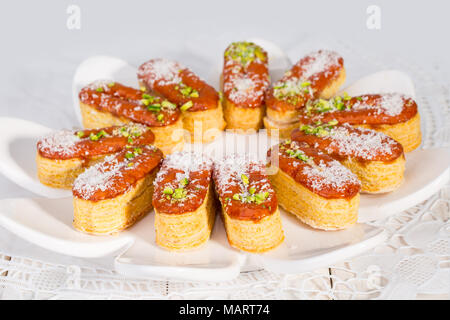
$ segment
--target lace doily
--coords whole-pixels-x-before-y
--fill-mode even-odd
[[[183,299],[341,299],[412,298],[425,294],[450,294],[450,184],[437,194],[417,206],[373,224],[385,227],[390,235],[387,242],[359,256],[328,268],[296,275],[277,275],[264,270],[242,273],[237,279],[224,283],[197,283],[160,281],[126,278],[111,270],[67,265],[60,265],[23,257],[9,256],[0,252],[0,298],[29,299],[93,298],[104,299]],[[303,45],[288,51],[293,59],[311,48],[326,47],[335,49],[343,55],[353,80],[370,72],[393,68],[404,71],[411,75],[416,85],[418,103],[422,120],[423,138],[422,148],[450,146],[450,87],[447,82],[448,75],[435,65],[422,66],[401,58],[384,57],[341,42],[328,41],[323,43],[305,41]]]

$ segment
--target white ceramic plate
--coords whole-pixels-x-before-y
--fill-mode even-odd
[[[186,253],[171,253],[157,247],[154,241],[153,213],[149,215],[133,227],[115,236],[94,236],[78,233],[71,227],[73,211],[71,198],[63,198],[70,195],[70,191],[55,190],[41,185],[36,177],[35,156],[35,147],[37,139],[50,130],[31,122],[10,118],[0,118],[0,172],[23,187],[44,197],[57,199],[5,199],[0,201],[0,224],[20,236],[38,245],[60,253],[83,257],[96,257],[110,254],[121,250],[115,261],[116,270],[127,275],[176,280],[209,281],[225,281],[235,277],[246,267],[246,261],[275,272],[284,273],[296,273],[322,267],[352,256],[371,248],[384,240],[386,236],[382,229],[360,223],[344,231],[327,232],[311,229],[281,209],[286,241],[274,251],[261,255],[250,255],[229,247],[222,223],[218,218],[210,242],[200,250]],[[400,189],[387,195],[361,196],[359,223],[374,220],[406,209],[424,200],[438,190],[449,178],[450,151],[444,149],[414,151],[407,155],[407,165],[404,183]],[[79,118],[78,92],[83,86],[97,79],[106,78],[137,87],[136,69],[121,59],[103,56],[97,56],[85,60],[76,71],[73,84],[73,104]],[[225,133],[213,143],[206,145],[186,145],[186,149],[200,150],[214,157],[226,151],[247,152],[258,155],[263,160],[268,148],[276,142],[262,131],[257,134],[246,136]],[[414,88],[410,79],[399,71],[384,71],[367,77],[344,89],[350,94],[393,91],[388,89],[414,96]],[[290,66],[290,62],[279,48],[273,44],[257,42],[265,47],[274,61],[280,61],[270,71],[281,73]],[[389,80],[389,87],[383,87],[384,82]],[[423,170],[423,166],[430,163],[427,170]],[[211,77],[218,76],[214,71]]]
[[[172,253],[158,247],[155,242],[154,223],[154,213],[152,212],[136,225],[117,235],[107,236],[96,236],[79,233],[72,227],[73,209],[71,198],[55,199],[40,198],[32,199],[19,199],[0,199],[0,225],[29,241],[50,250],[69,255],[83,257],[98,257],[114,253],[121,249],[122,253],[115,258],[115,266],[117,271],[124,274],[160,279],[200,281],[225,281],[235,278],[245,266],[247,258],[251,257],[252,262],[258,267],[280,273],[296,273],[322,267],[353,256],[376,245],[385,240],[386,234],[382,229],[360,224],[343,231],[333,232],[317,231],[301,223],[295,217],[283,212],[282,217],[286,240],[280,247],[268,254],[252,255],[234,249],[229,246],[221,219],[218,217],[210,240],[202,249],[184,253]]]

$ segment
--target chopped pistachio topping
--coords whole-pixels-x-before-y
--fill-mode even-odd
[[[163,121],[164,117],[164,115],[163,114],[159,114],[157,117],[157,120],[161,122]]]
[[[300,79],[287,79],[289,80],[276,82],[273,88],[274,88],[274,97],[280,100],[287,101],[287,102],[295,105],[302,101],[305,94],[309,94],[312,95],[313,91],[310,81],[303,81]]]
[[[180,110],[182,111],[186,111],[192,107],[193,106],[193,102],[191,101],[189,101],[185,103],[181,106]]]
[[[241,174],[241,179],[244,184],[244,185],[248,185],[249,183],[249,179],[245,174]]]
[[[180,183],[183,187],[188,185],[189,181],[186,177],[184,178],[180,181]]]
[[[84,134],[84,132],[82,131],[78,131],[76,134],[78,138],[81,138],[79,139],[83,138]]]
[[[91,133],[89,136],[90,140],[93,141],[97,141],[103,137],[107,136],[108,134],[103,130],[99,131],[97,134]]]
[[[124,126],[114,130],[113,133],[115,135],[119,135],[128,138],[128,142],[129,141],[133,139],[131,137],[137,137],[141,136],[144,132],[145,130],[143,126],[133,125],[135,126],[129,125],[131,126]]]
[[[129,162],[127,165],[127,167],[131,167],[135,164],[133,162]]]
[[[165,100],[163,102],[162,100],[161,106],[164,108],[174,109],[176,108],[176,104],[169,102],[171,101]]]
[[[125,158],[127,159],[131,159],[135,157],[134,156],[133,152],[128,152],[125,154]]]
[[[141,86],[140,89],[143,93],[144,92],[146,91],[146,88],[143,86]]]
[[[166,187],[163,191],[164,194],[169,195],[173,194],[173,189],[169,187]]]
[[[335,119],[328,122],[329,123],[321,124],[319,121],[315,126],[311,125],[302,125],[300,126],[300,130],[306,134],[314,135],[320,137],[325,137],[330,135],[330,133],[334,126],[338,124],[338,121]]]
[[[103,87],[98,87],[96,90],[96,92],[103,92],[103,90],[104,92]]]
[[[109,82],[107,86],[111,88],[112,87],[115,85],[115,82],[110,82],[110,84]]]
[[[179,90],[179,91],[183,96],[197,98],[199,97],[199,95],[198,91],[189,86],[185,85],[184,83],[180,82],[177,90]]]
[[[138,147],[136,148],[134,148],[133,151],[127,151],[125,154],[125,158],[127,159],[131,159],[139,155],[140,154],[142,154],[142,149]]]
[[[178,188],[176,189],[175,189],[172,195],[172,198],[178,200],[183,199],[185,198],[187,194],[187,190],[186,190],[183,188]]]
[[[348,110],[351,109],[351,104],[346,102],[350,101],[351,97],[345,93],[341,96],[337,96],[329,100],[319,99],[312,101],[308,101],[306,108],[308,114],[310,114],[314,111],[316,113],[323,113],[331,111],[342,111],[346,109]],[[361,98],[360,96],[356,99]]]
[[[255,44],[251,42],[233,42],[225,52],[225,57],[230,58],[235,61],[239,62],[241,65],[245,67],[253,61],[257,59],[263,62],[267,61],[266,60],[266,56],[261,48]]]
[[[267,192],[254,193],[249,195],[238,194],[238,193],[233,194],[232,198],[237,201],[240,201],[244,203],[253,203],[260,204],[267,200],[269,196],[269,192],[265,191]]]
[[[161,109],[161,104],[157,103],[154,104],[146,106],[148,107],[146,108],[150,111],[152,111],[159,112]]]

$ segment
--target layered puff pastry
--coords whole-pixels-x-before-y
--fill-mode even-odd
[[[154,135],[148,127],[137,124],[131,124],[123,126],[115,126],[98,129],[88,130],[63,130],[52,133],[40,139],[37,144],[37,153],[36,160],[38,177],[41,183],[51,187],[58,188],[71,189],[74,181],[86,168],[94,164],[103,160],[106,156],[120,151],[127,147],[152,144],[154,141]]]
[[[178,152],[167,156],[164,160],[161,168],[157,175],[153,197],[153,204],[155,211],[155,221],[156,243],[160,246],[171,251],[184,251],[198,248],[207,242],[212,231],[215,219],[214,190],[212,186],[212,161],[202,154],[187,152]]]
[[[184,144],[183,128],[180,109],[175,104],[169,101],[130,87],[125,86],[116,82],[104,80],[99,80],[83,88],[79,94],[81,114],[84,128],[98,128],[115,125],[121,125],[129,123],[137,123],[145,125],[151,128],[155,136],[155,146],[159,148],[166,154],[182,149]]]
[[[141,65],[138,70],[138,78],[140,85],[148,91],[164,97],[177,104],[183,115],[183,128],[189,132],[194,142],[209,142],[215,139],[224,129],[226,124],[223,118],[223,114],[222,107],[219,95],[214,88],[201,79],[190,70],[184,66],[177,62],[164,59],[152,59]]]
[[[276,194],[266,174],[264,165],[260,162],[249,159],[244,156],[232,155],[214,163],[214,179],[216,191],[222,206],[222,216],[230,245],[241,250],[258,253],[270,250],[281,244],[284,238]]]
[[[79,231],[91,234],[109,234],[118,232],[132,225],[152,209],[152,197],[154,188],[153,183],[163,158],[163,152],[151,145],[127,148],[115,155],[107,156],[103,161],[92,166],[86,170],[75,179],[72,191],[73,195],[74,217],[73,225]]]
[[[289,138],[291,131],[296,128],[299,122],[299,114],[309,100],[317,98],[331,98],[345,81],[345,71],[343,58],[334,51],[320,50],[319,51],[310,53],[298,61],[279,81],[275,82],[269,90],[267,90],[265,99],[266,105],[266,116],[264,119],[264,125],[270,135],[274,135],[273,130],[278,130],[279,138],[284,139]]]
[[[287,211],[292,213],[303,222],[317,229],[330,230],[337,230],[347,228],[355,224],[357,220],[361,186],[357,176],[336,160],[324,153],[307,144],[294,141],[287,140],[268,150],[269,164],[273,169],[277,169],[275,174],[269,176],[276,191],[280,205]]]
[[[421,142],[421,137],[420,118],[417,105],[413,99],[398,93],[387,93],[385,94],[369,94],[351,97],[346,94],[341,96],[337,96],[329,100],[321,99],[310,101],[301,113],[301,123],[306,124],[319,121],[324,122],[336,120],[340,123],[346,123],[355,126],[372,129],[386,134],[398,142],[403,146],[404,152],[409,152],[417,148]]]
[[[381,193],[393,191],[399,187],[403,181],[405,166],[405,159],[402,145],[388,136],[375,130],[353,127],[347,124],[338,125],[336,120],[323,124],[303,125],[298,129],[294,130],[291,135],[291,139],[300,143],[305,143],[331,156],[356,174],[361,183],[361,191],[365,193]]]
[[[263,118],[265,113],[264,96],[269,84],[268,55],[262,48],[251,42],[234,42],[225,50],[224,57],[224,63],[222,77],[222,82],[224,113],[225,120],[227,124],[227,129],[236,129],[240,131],[251,133],[261,128],[263,123]]]

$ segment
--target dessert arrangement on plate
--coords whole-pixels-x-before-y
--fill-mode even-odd
[[[225,49],[220,93],[181,63],[161,58],[152,59],[140,65],[136,75],[140,88],[133,88],[111,80],[99,79],[81,89],[79,93],[79,103],[84,129],[53,132],[38,140],[36,157],[39,181],[46,186],[73,190],[73,227],[84,233],[101,235],[117,233],[139,222],[142,217],[154,210],[154,228],[157,246],[170,251],[196,250],[207,242],[213,231],[216,212],[219,208],[229,244],[233,247],[248,252],[262,253],[276,248],[285,240],[279,206],[299,219],[298,223],[320,230],[342,230],[356,224],[361,193],[392,193],[402,184],[405,168],[405,154],[417,148],[421,142],[420,119],[416,102],[411,98],[396,92],[353,96],[337,93],[346,79],[344,60],[337,52],[321,50],[305,55],[276,82],[271,83],[268,66],[269,58],[265,49],[251,42],[234,42]],[[210,143],[228,129],[241,134],[253,133],[264,127],[270,136],[280,138],[279,143],[269,148],[266,161],[257,160],[253,154],[232,154],[212,158],[205,154],[183,150],[185,143]]]

